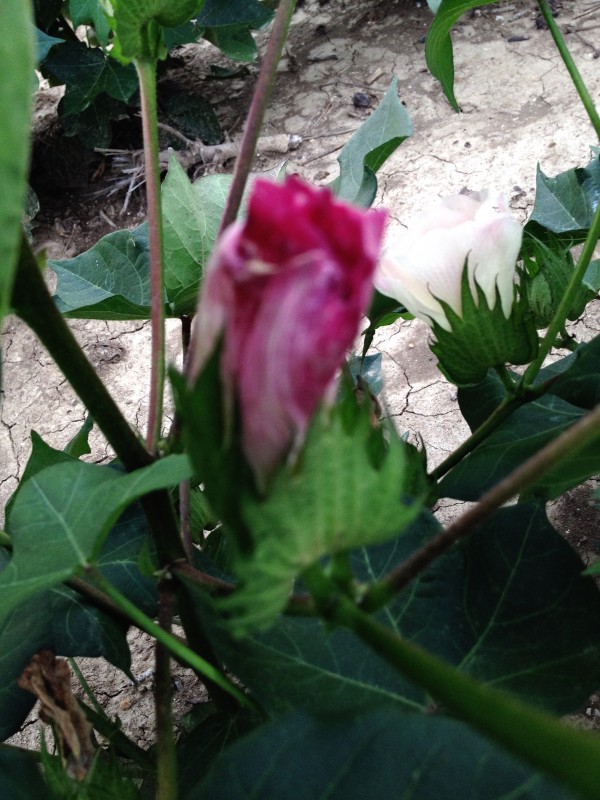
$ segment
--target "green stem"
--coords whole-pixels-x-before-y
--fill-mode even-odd
[[[151,300],[151,376],[146,447],[150,453],[154,453],[161,434],[165,371],[165,322],[163,266],[163,249],[157,107],[156,90],[156,61],[150,58],[141,58],[134,61],[139,79],[146,179],[147,213],[149,238],[150,278]]]
[[[568,72],[595,131],[597,139],[600,141],[600,116],[597,111],[592,98],[588,91],[586,86],[566,44],[561,31],[554,18],[551,10],[546,0],[538,0],[538,5]]]
[[[391,630],[360,610],[344,595],[336,594],[333,586],[327,582],[319,566],[303,574],[308,586],[315,594],[315,599],[326,619],[349,629],[399,671],[425,689],[449,711],[458,716],[483,734],[534,766],[566,784],[586,798],[597,798],[600,784],[600,742],[596,737],[568,727],[549,716],[499,691],[477,682],[426,651],[399,637]]]
[[[94,420],[128,471],[149,465],[152,459],[132,430],[81,348],[50,296],[39,267],[29,244],[23,234],[21,244],[20,259],[16,273],[12,301],[13,309],[28,325],[40,339],[92,416]]]
[[[4,531],[0,531],[0,546],[5,548],[12,549],[12,539],[10,535]]]
[[[277,68],[286,39],[290,21],[295,7],[295,0],[280,0],[257,82],[255,87],[251,104],[246,120],[239,152],[236,162],[233,178],[221,224],[219,234],[235,220],[240,206],[245,186],[251,167],[267,104],[274,84]]]
[[[600,203],[595,213],[579,258],[563,297],[541,343],[536,358],[529,366],[525,372],[521,382],[522,387],[531,387],[547,356],[564,326],[576,295],[580,289],[583,278],[591,260],[600,235]]]
[[[494,371],[495,371],[503,385],[508,398],[514,397],[517,385],[511,376],[509,370],[504,365],[494,367]]]
[[[157,785],[156,796],[157,800],[177,800],[178,795],[177,782],[177,761],[173,721],[172,702],[171,662],[168,648],[157,640],[155,644],[155,682],[154,691],[157,738],[156,745],[157,767]],[[166,581],[160,586],[158,613],[158,620],[161,629],[171,636],[174,601],[172,590]]]
[[[262,713],[254,701],[237,687],[212,665],[198,655],[170,633],[164,630],[141,611],[97,571],[90,568],[90,573],[100,589],[114,601],[136,626],[150,635],[167,648],[174,658],[205,676],[237,699],[242,705],[258,712]]]
[[[392,597],[403,589],[436,559],[445,553],[459,541],[472,533],[503,504],[530,487],[568,455],[572,456],[575,452],[600,434],[600,404],[598,406],[540,450],[480,498],[478,504],[469,509],[446,529],[429,541],[384,578],[370,587],[363,597],[360,607],[368,611],[374,611],[386,605]]]

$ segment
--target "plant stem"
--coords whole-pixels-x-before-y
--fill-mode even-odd
[[[166,646],[157,640],[155,644],[155,681],[154,692],[157,738],[156,746],[157,764],[157,787],[156,796],[157,800],[177,800],[178,795],[177,782],[177,762],[173,722],[170,653]],[[158,622],[162,630],[171,636],[174,600],[172,590],[165,580],[159,590]]]
[[[572,81],[591,122],[596,134],[597,139],[600,141],[600,116],[597,111],[592,98],[588,91],[563,37],[562,33],[553,16],[547,0],[538,0],[538,4],[542,15],[546,23],[569,74]]]
[[[447,528],[414,553],[396,569],[389,573],[385,578],[371,586],[364,596],[360,606],[365,610],[373,611],[382,607],[436,559],[450,549],[454,544],[472,533],[503,504],[531,486],[567,455],[571,455],[600,433],[600,404],[576,423],[536,453],[480,498],[478,504],[467,511]]]
[[[238,213],[247,179],[250,171],[267,104],[275,81],[276,71],[287,36],[289,25],[295,6],[295,0],[280,0],[256,85],[247,118],[232,181],[219,231],[219,236],[226,227],[234,221]]]
[[[535,767],[562,781],[586,798],[597,798],[600,781],[600,741],[595,737],[568,727],[544,713],[530,707],[506,694],[479,683],[412,643],[402,639],[391,630],[358,609],[347,596],[337,593],[318,565],[303,573],[324,618],[349,629],[399,671],[425,689],[448,710],[467,722],[479,731]]]
[[[10,535],[4,531],[0,531],[0,546],[5,548],[12,549],[12,539]]]
[[[121,609],[137,627],[149,634],[166,647],[173,657],[210,679],[238,700],[240,704],[253,710],[262,713],[254,701],[237,687],[212,665],[198,655],[170,633],[164,630],[141,611],[96,570],[90,568],[90,573],[97,584]]]
[[[156,60],[148,58],[135,59],[140,88],[141,108],[143,134],[149,240],[151,299],[151,328],[152,342],[150,395],[146,447],[150,453],[154,453],[161,433],[165,372],[165,327],[163,265],[163,248],[158,131],[156,88]]]
[[[536,358],[529,366],[522,377],[521,385],[526,388],[531,387],[546,357],[555,343],[563,328],[574,299],[580,288],[582,280],[593,255],[600,235],[600,203],[596,210],[581,253],[564,295],[540,345]]]
[[[12,302],[13,309],[21,317],[40,339],[89,412],[127,470],[131,471],[150,464],[152,459],[130,427],[93,367],[85,356],[68,326],[52,300],[30,246],[24,235],[21,241],[20,258],[14,284]]]

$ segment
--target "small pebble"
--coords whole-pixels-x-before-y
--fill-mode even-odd
[[[353,95],[353,104],[355,108],[370,108],[372,105],[372,99],[370,95],[362,92],[358,92]]]

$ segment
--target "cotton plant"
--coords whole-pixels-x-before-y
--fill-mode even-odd
[[[5,744],[0,750],[0,785],[15,797],[273,798],[416,796],[425,800],[503,797],[597,798],[600,781],[600,745],[596,737],[565,727],[557,717],[581,706],[600,681],[600,593],[577,556],[548,521],[546,504],[600,471],[598,385],[600,338],[576,343],[565,326],[599,289],[594,252],[600,232],[598,150],[589,165],[549,178],[539,171],[535,206],[528,224],[520,226],[495,188],[444,199],[384,242],[387,213],[377,206],[377,169],[413,130],[394,84],[339,156],[340,176],[328,187],[313,186],[292,175],[278,180],[250,176],[252,155],[294,4],[280,0],[233,175],[206,175],[193,184],[174,158],[160,190],[154,81],[169,29],[201,11],[200,0],[113,0],[106,4],[111,56],[135,62],[140,79],[147,173],[148,226],[115,232],[78,257],[50,263],[58,278],[53,297],[18,222],[25,194],[30,80],[33,63],[31,8],[18,0],[4,0],[0,21],[13,32],[1,50],[0,110],[2,195],[0,199],[0,310],[13,309],[41,340],[90,414],[66,450],[55,450],[32,432],[32,452],[0,533],[0,730],[5,740],[18,730],[37,698],[57,744],[36,754]],[[377,361],[350,353],[356,338],[409,313],[421,319],[442,373],[458,387],[458,403],[472,434],[441,463],[431,466],[425,445],[413,446],[379,413]],[[154,638],[156,745],[145,751],[90,696],[80,704],[73,696],[65,657],[104,657],[129,675],[128,628],[132,624]],[[150,416],[145,434],[132,429],[71,333],[65,318],[151,319]],[[426,44],[430,67],[453,104],[450,26],[467,8],[443,0]],[[193,669],[211,699],[188,716],[178,739],[173,724],[172,658]],[[539,2],[600,139],[600,122],[544,0]],[[181,321],[183,367],[167,369],[164,354],[164,316]],[[84,462],[90,425],[95,424],[116,453],[116,464]],[[445,498],[472,503],[444,528],[432,511]],[[166,421],[162,408],[167,373],[175,404],[175,417]]]

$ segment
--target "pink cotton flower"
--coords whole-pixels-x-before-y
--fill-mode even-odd
[[[372,293],[372,277],[379,254],[386,214],[382,211],[362,211],[336,200],[328,189],[314,189],[291,176],[282,185],[259,179],[254,184],[246,221],[232,224],[218,242],[207,269],[198,312],[196,338],[198,345],[192,357],[190,375],[196,378],[222,335],[221,377],[227,414],[231,414],[234,401],[239,405],[242,427],[242,448],[261,489],[293,447],[301,442],[313,415],[355,337]]]

